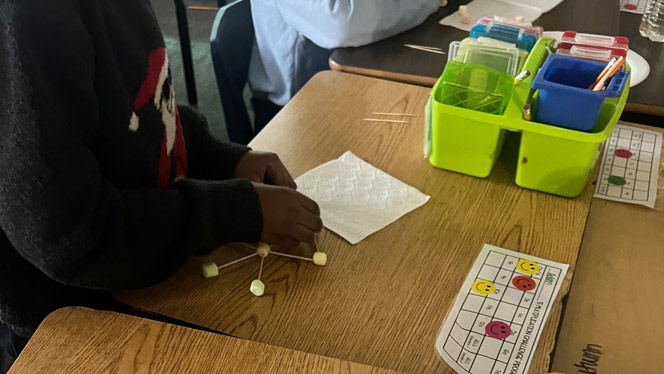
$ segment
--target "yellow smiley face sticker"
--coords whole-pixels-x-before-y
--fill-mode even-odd
[[[484,280],[476,280],[472,285],[471,290],[480,295],[486,295],[484,296],[491,294],[495,292],[495,286],[492,282]]]
[[[516,269],[521,272],[529,275],[537,273],[539,270],[539,265],[535,262],[527,260],[523,260],[518,261],[516,265]]]

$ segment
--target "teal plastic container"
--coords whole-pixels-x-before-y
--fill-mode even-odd
[[[536,36],[526,33],[522,28],[498,23],[492,23],[488,25],[482,24],[477,24],[471,29],[470,34],[471,38],[487,37],[509,43],[515,44],[517,48],[529,51],[533,48],[537,40]]]
[[[547,57],[546,45],[552,46],[554,39],[539,39],[525,63],[524,70],[530,70],[530,76],[513,88],[504,111],[484,112],[453,105],[442,99],[446,90],[445,73],[431,91],[432,103],[430,145],[431,150],[429,160],[433,166],[478,177],[485,177],[489,175],[503,147],[507,131],[521,133],[518,162],[516,166],[516,184],[522,187],[568,197],[578,196],[583,190],[598,158],[601,144],[609,137],[619,118],[626,102],[629,90],[629,77],[620,96],[605,99],[593,129],[588,133],[524,120],[522,110],[524,104],[531,103],[534,119],[538,92],[531,88],[532,81]]]

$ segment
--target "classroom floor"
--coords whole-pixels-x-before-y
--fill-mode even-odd
[[[208,119],[212,133],[222,140],[227,140],[226,127],[211,59],[209,43],[210,31],[216,15],[215,11],[188,10],[188,17],[197,92],[198,96],[198,103],[197,107]],[[175,90],[176,100],[181,104],[188,104],[183,71],[174,1],[170,0],[151,0],[164,36],[168,53]],[[196,5],[217,7],[217,0],[186,0],[187,6]]]

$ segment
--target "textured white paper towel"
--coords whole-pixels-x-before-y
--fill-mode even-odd
[[[367,163],[348,151],[339,158],[319,166],[297,178],[298,191],[319,203],[323,225],[353,244],[355,244],[427,202],[430,198],[416,189],[396,179]]]

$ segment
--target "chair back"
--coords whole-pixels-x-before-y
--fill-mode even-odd
[[[244,89],[247,83],[251,55],[254,42],[254,31],[249,0],[238,0],[219,9],[212,28],[210,39],[212,59],[226,124],[228,134],[230,141],[241,144],[248,144],[255,134],[252,128],[243,95]]]

